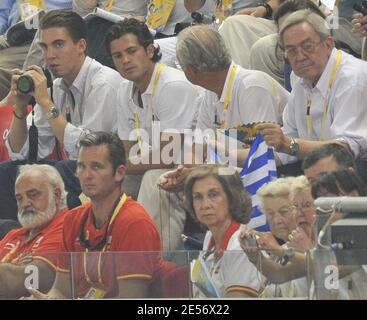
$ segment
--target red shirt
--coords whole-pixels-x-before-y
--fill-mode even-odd
[[[30,257],[33,259],[38,259],[44,261],[49,264],[52,268],[56,269],[57,261],[57,254],[62,238],[63,223],[68,209],[64,209],[56,215],[52,221],[29,240],[27,240],[29,229],[23,228],[16,229],[9,231],[5,237],[0,242],[0,262],[7,263],[20,264],[23,257]]]
[[[63,240],[60,250],[62,252],[76,252],[73,257],[73,273],[76,297],[84,297],[91,287],[105,291],[105,297],[117,296],[117,279],[153,279],[162,267],[160,238],[157,228],[148,214],[140,204],[128,197],[109,227],[107,222],[99,229],[95,228],[93,215],[90,202],[71,210],[65,219],[63,233]],[[87,250],[80,242],[80,237],[83,224],[84,222],[84,233],[91,245],[95,245],[102,240],[107,230],[107,243],[103,248]],[[70,272],[70,259],[64,256],[59,260],[58,271],[63,272]],[[102,249],[107,252],[101,253]],[[140,251],[136,253],[130,251]],[[149,251],[143,253],[141,251]]]

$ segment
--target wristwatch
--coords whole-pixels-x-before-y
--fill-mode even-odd
[[[261,2],[256,5],[258,6],[262,6],[266,9],[266,13],[264,17],[262,17],[266,19],[270,19],[272,18],[273,10],[271,6],[266,2]]]
[[[50,119],[54,119],[58,117],[59,115],[59,110],[53,105],[47,114],[47,118],[48,120]]]
[[[295,138],[291,137],[291,141],[289,147],[290,151],[290,155],[295,156],[299,151],[299,145]]]
[[[291,248],[287,246],[286,245],[283,249],[283,253],[284,255],[282,264],[284,265],[288,263],[295,255],[296,251],[294,248]]]

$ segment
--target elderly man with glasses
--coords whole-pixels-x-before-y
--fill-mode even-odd
[[[302,159],[309,153],[325,144],[332,143],[338,143],[351,151],[357,160],[365,159],[367,155],[367,113],[365,109],[365,102],[367,98],[367,91],[365,87],[367,76],[367,63],[335,48],[333,39],[330,35],[330,31],[325,20],[308,10],[301,10],[290,15],[283,24],[280,33],[280,44],[284,51],[284,54],[296,76],[293,82],[293,90],[283,114],[283,127],[268,123],[258,125],[257,127],[263,135],[268,145],[273,146],[277,152],[277,165],[289,164]]]

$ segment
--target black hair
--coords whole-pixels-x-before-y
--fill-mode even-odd
[[[51,10],[43,16],[40,22],[40,30],[42,30],[57,27],[62,27],[66,29],[71,37],[75,43],[82,39],[84,39],[87,43],[87,27],[85,22],[83,18],[75,12],[62,10]]]
[[[307,169],[311,167],[321,160],[327,158],[331,156],[335,160],[337,164],[341,169],[348,168],[352,168],[356,171],[356,167],[353,155],[348,149],[339,144],[335,143],[329,143],[331,144],[326,144],[317,149],[314,150],[307,155],[303,161],[302,166],[303,170]]]
[[[316,183],[312,185],[312,197],[315,199],[321,196],[326,191],[336,196],[340,196],[345,195],[357,190],[358,196],[367,196],[367,188],[363,181],[359,178],[354,170],[350,169],[344,169],[338,171],[328,172],[321,174],[319,179]]]
[[[132,34],[136,36],[140,45],[146,50],[149,45],[154,43],[154,39],[147,26],[144,22],[139,21],[133,18],[129,18],[119,22],[111,26],[107,32],[106,36],[105,41],[107,51],[111,56],[111,48],[110,46],[111,42],[118,39],[126,34]],[[159,46],[155,48],[154,54],[151,60],[155,63],[161,59],[162,56]]]
[[[273,16],[274,21],[278,24],[279,19],[283,16],[289,13],[292,13],[298,11],[298,10],[309,9],[313,12],[319,15],[323,18],[325,19],[326,18],[324,14],[315,3],[310,0],[287,0],[282,3],[275,12]]]
[[[80,141],[80,147],[89,147],[93,146],[106,145],[109,151],[109,159],[112,165],[114,173],[116,172],[117,168],[121,165],[126,165],[126,156],[124,147],[122,142],[116,133],[111,133],[100,131],[98,132],[92,132],[84,136]]]

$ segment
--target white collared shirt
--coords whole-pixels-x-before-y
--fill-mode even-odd
[[[251,290],[259,292],[261,285],[261,274],[249,260],[247,256],[242,249],[238,239],[241,230],[240,226],[231,236],[227,246],[219,260],[214,257],[214,253],[208,255],[205,259],[205,263],[209,271],[214,284],[218,291],[220,297],[225,297],[227,291],[232,287],[240,287],[247,288]],[[212,233],[207,230],[203,245],[203,251],[200,256],[203,257],[208,250],[210,241],[212,237]],[[204,298],[203,294],[196,289],[195,292],[195,297]]]
[[[116,71],[108,67],[102,65],[98,62],[88,57],[86,57],[81,69],[73,83],[69,89],[74,94],[75,104],[74,110],[71,106],[70,94],[68,89],[61,78],[55,79],[53,85],[53,93],[54,103],[56,107],[65,118],[66,116],[66,109],[70,108],[71,123],[68,123],[64,132],[64,148],[70,159],[76,159],[79,147],[79,142],[83,135],[91,131],[102,131],[111,132],[116,131],[116,120],[117,90],[119,83],[124,79]],[[37,103],[34,108],[35,112],[35,124],[38,130],[38,159],[43,159],[49,156],[53,151],[55,144],[55,136],[45,114]],[[10,158],[13,160],[22,160],[27,158],[29,147],[28,138],[19,153],[13,153],[7,140],[6,143]],[[27,118],[27,126],[30,127],[32,122],[32,116],[30,113]]]
[[[339,140],[348,144],[356,157],[366,158],[367,148],[367,110],[366,106],[367,96],[367,62],[358,59],[342,51],[341,62],[330,91],[329,97],[328,110],[324,126],[324,140]],[[295,83],[288,103],[283,114],[283,131],[285,135],[306,140],[319,141],[321,133],[321,127],[324,105],[327,97],[328,85],[329,80],[336,61],[337,49],[334,48],[327,64],[317,84],[313,88],[306,80],[298,78]],[[313,102],[310,109],[311,129],[311,136],[308,137],[306,111],[307,101],[308,97]],[[281,153],[277,153],[283,165],[294,161],[297,158]]]
[[[113,1],[111,12],[120,16],[125,16],[123,17],[132,16],[145,16],[147,12],[148,0],[125,0],[121,1]],[[97,7],[102,9],[107,10],[107,7],[110,2],[109,0],[98,0],[95,5],[91,5],[86,2],[88,1],[82,0],[73,0],[73,11],[84,17],[88,14],[93,12],[93,10]]]
[[[118,92],[118,133],[121,140],[136,140],[135,129],[135,120],[134,113],[137,112],[139,119],[140,129],[148,133],[148,137],[142,135],[143,140],[150,144],[152,136],[152,121],[159,121],[160,127],[160,131],[184,133],[184,129],[192,129],[195,127],[198,110],[202,98],[200,89],[191,84],[186,78],[183,72],[167,66],[164,66],[159,77],[154,94],[152,95],[158,67],[159,63],[156,63],[154,69],[149,85],[145,92],[141,94],[143,104],[143,108],[139,107],[133,96],[134,90],[134,86],[133,82],[127,80],[121,83]]]
[[[202,130],[209,129],[220,128],[221,120],[225,121],[224,129],[229,129],[235,126],[260,121],[269,121],[281,123],[282,115],[283,110],[288,100],[289,93],[275,80],[268,75],[260,71],[245,69],[238,65],[231,90],[230,97],[230,101],[227,112],[223,114],[225,98],[228,86],[231,70],[234,65],[233,61],[230,66],[221,96],[219,100],[217,95],[213,92],[206,90],[203,102],[200,111],[198,121],[198,128]]]

